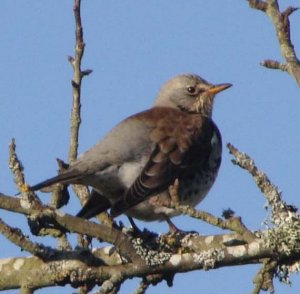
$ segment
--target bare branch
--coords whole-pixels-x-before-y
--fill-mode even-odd
[[[46,247],[40,244],[35,243],[29,240],[29,238],[24,235],[21,231],[21,230],[17,228],[13,228],[8,225],[2,220],[0,218],[0,233],[13,243],[21,248],[21,249],[31,253],[32,254],[40,257],[44,257],[45,255],[49,255],[50,250],[51,251],[49,247]]]
[[[77,158],[78,148],[79,129],[81,121],[80,108],[81,110],[81,82],[83,76],[81,70],[81,64],[85,45],[83,39],[83,31],[81,23],[81,19],[80,10],[81,0],[75,0],[73,9],[74,13],[76,30],[75,35],[76,42],[75,43],[75,57],[69,57],[68,59],[71,64],[73,68],[72,91],[73,100],[72,104],[71,117],[70,121],[71,125],[70,139],[69,154],[69,162],[71,162]]]
[[[21,286],[20,290],[20,294],[30,294],[34,293],[34,289],[29,288],[28,285],[24,285],[22,286]]]
[[[256,8],[254,9],[260,10],[264,12],[266,11],[267,7],[267,3],[265,1],[257,0],[248,0],[249,4],[249,6],[252,8]]]
[[[174,205],[171,207],[177,210],[182,214],[184,214],[194,218],[199,219],[214,226],[218,227],[222,229],[227,229],[237,233],[241,235],[243,239],[247,242],[251,242],[255,239],[255,235],[245,227],[240,218],[236,217],[232,217],[226,220],[224,220],[221,218],[216,217],[211,214],[204,211],[201,211],[197,210],[190,206],[178,205]]]
[[[21,191],[25,184],[25,180],[23,172],[24,168],[21,162],[18,158],[16,154],[16,148],[15,139],[12,139],[10,144],[9,147],[9,160],[8,165],[14,176],[14,180],[19,190],[20,191]]]
[[[114,228],[110,227],[106,225],[93,223],[86,220],[63,213],[56,210],[51,207],[42,205],[36,208],[32,207],[27,207],[23,206],[20,200],[16,198],[10,197],[6,195],[0,194],[0,208],[8,208],[11,201],[14,204],[8,209],[15,212],[30,216],[30,215],[36,219],[43,220],[44,218],[47,223],[51,223],[54,225],[58,225],[64,228],[70,232],[74,232],[96,238],[115,245],[118,249],[121,254],[127,258],[135,260],[140,260],[139,256],[135,252],[133,249],[133,246],[130,240],[131,238],[125,234]]]
[[[276,69],[280,69],[288,72],[296,81],[299,87],[300,85],[300,62],[297,56],[292,43],[290,36],[290,27],[289,16],[298,9],[293,7],[289,7],[284,11],[280,13],[278,2],[277,0],[268,0],[264,1],[252,0],[248,0],[249,6],[252,8],[260,10],[266,13],[270,19],[274,27],[279,45],[281,54],[285,60],[284,66],[278,66],[279,64],[274,63],[262,62],[261,64],[269,68]]]
[[[277,262],[269,259],[265,259],[261,268],[257,273],[253,280],[254,285],[255,283],[255,287],[251,294],[259,294],[261,290],[265,291],[269,291],[270,293],[274,293],[273,277],[276,270],[277,264]]]
[[[149,283],[143,279],[140,283],[137,289],[135,289],[134,294],[142,294],[146,293],[146,291],[148,288],[150,284],[151,283]]]
[[[227,229],[237,233],[241,235],[247,243],[252,242],[256,238],[254,234],[249,230],[245,226],[242,222],[241,218],[231,216],[224,220],[220,218],[214,216],[206,212],[197,210],[191,206],[183,205],[178,204],[178,187],[179,183],[177,179],[174,184],[175,185],[170,186],[169,190],[172,200],[171,207],[175,209],[182,214],[187,215],[194,218],[199,219],[214,226],[218,227],[222,229]]]
[[[288,69],[287,70],[287,66],[286,64],[282,64],[277,61],[268,59],[269,60],[265,60],[261,62],[260,61],[260,65],[261,65],[267,68],[274,69],[278,69],[283,71],[287,71]]]
[[[13,138],[12,141],[10,145],[9,146],[9,167],[11,170],[14,176],[14,180],[18,188],[18,189],[21,193],[21,204],[22,206],[33,207],[39,207],[41,204],[41,202],[35,194],[35,193],[29,191],[27,186],[25,182],[24,172],[24,168],[16,153],[16,146],[15,141]]]
[[[89,75],[93,70],[87,69],[82,71],[81,66],[85,45],[83,37],[83,30],[81,20],[81,0],[74,0],[74,7],[73,7],[75,22],[75,48],[74,57],[69,56],[68,60],[72,66],[73,70],[72,89],[72,105],[70,123],[70,140],[69,149],[68,162],[72,162],[77,158],[78,152],[79,129],[81,122],[81,85],[83,77]],[[73,185],[73,189],[82,204],[87,200],[89,193],[87,188],[83,186],[77,185]]]
[[[267,175],[258,169],[255,164],[253,159],[252,159],[245,153],[240,152],[237,148],[232,145],[228,142],[227,147],[229,151],[235,158],[232,162],[237,165],[246,170],[251,174],[256,184],[266,198],[274,214],[281,213],[284,209],[285,211],[288,209],[284,202],[282,201],[281,194],[276,186],[272,184]]]

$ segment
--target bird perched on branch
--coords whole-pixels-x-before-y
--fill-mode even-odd
[[[178,214],[174,209],[170,208],[171,197],[168,188],[178,179],[178,200],[180,204],[195,206],[204,198],[215,181],[221,162],[222,145],[220,132],[212,119],[213,105],[215,94],[232,86],[228,83],[213,85],[195,74],[183,74],[175,77],[165,83],[159,91],[152,108],[133,115],[122,121],[95,145],[80,156],[75,162],[71,163],[67,170],[56,176],[31,187],[32,192],[57,183],[70,184],[82,184],[92,187],[91,196],[78,214],[79,217],[90,218],[110,208],[111,217],[115,217],[124,213],[128,216],[146,221],[161,220],[166,220],[173,231],[175,227],[169,218]]]

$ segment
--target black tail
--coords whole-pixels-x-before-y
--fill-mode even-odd
[[[91,193],[90,197],[88,200],[76,216],[87,219],[89,219],[105,211],[111,207],[111,204],[109,200],[105,197],[94,190],[92,190]]]
[[[76,180],[80,177],[76,171],[68,171],[66,172],[61,174],[46,180],[39,183],[35,185],[30,187],[31,192],[32,191],[36,191],[46,187],[50,186],[54,184],[61,183],[76,183]]]

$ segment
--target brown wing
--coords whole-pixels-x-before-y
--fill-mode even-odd
[[[169,111],[162,111],[161,115],[156,113],[152,119],[156,123],[150,135],[151,141],[155,143],[155,147],[151,154],[147,163],[139,176],[127,191],[122,199],[113,205],[110,214],[114,217],[120,215],[149,197],[163,191],[167,188],[189,168],[194,159],[201,160],[201,154],[205,157],[210,144],[211,128],[204,127],[211,120],[197,115],[185,114],[181,112],[167,110]]]

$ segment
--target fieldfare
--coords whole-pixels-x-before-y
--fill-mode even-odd
[[[82,184],[92,187],[90,198],[78,214],[79,217],[90,218],[110,208],[112,218],[125,213],[131,221],[131,217],[146,221],[161,220],[166,220],[172,229],[170,218],[178,214],[174,209],[168,207],[171,201],[168,187],[178,178],[178,194],[180,204],[195,206],[204,198],[215,181],[221,162],[222,145],[220,132],[212,119],[213,102],[215,94],[230,87],[229,83],[214,85],[194,74],[183,74],[175,77],[164,84],[159,91],[152,108],[133,115],[122,121],[95,145],[84,153],[62,173],[56,176],[31,187],[31,190],[38,190],[57,183],[72,184]]]

